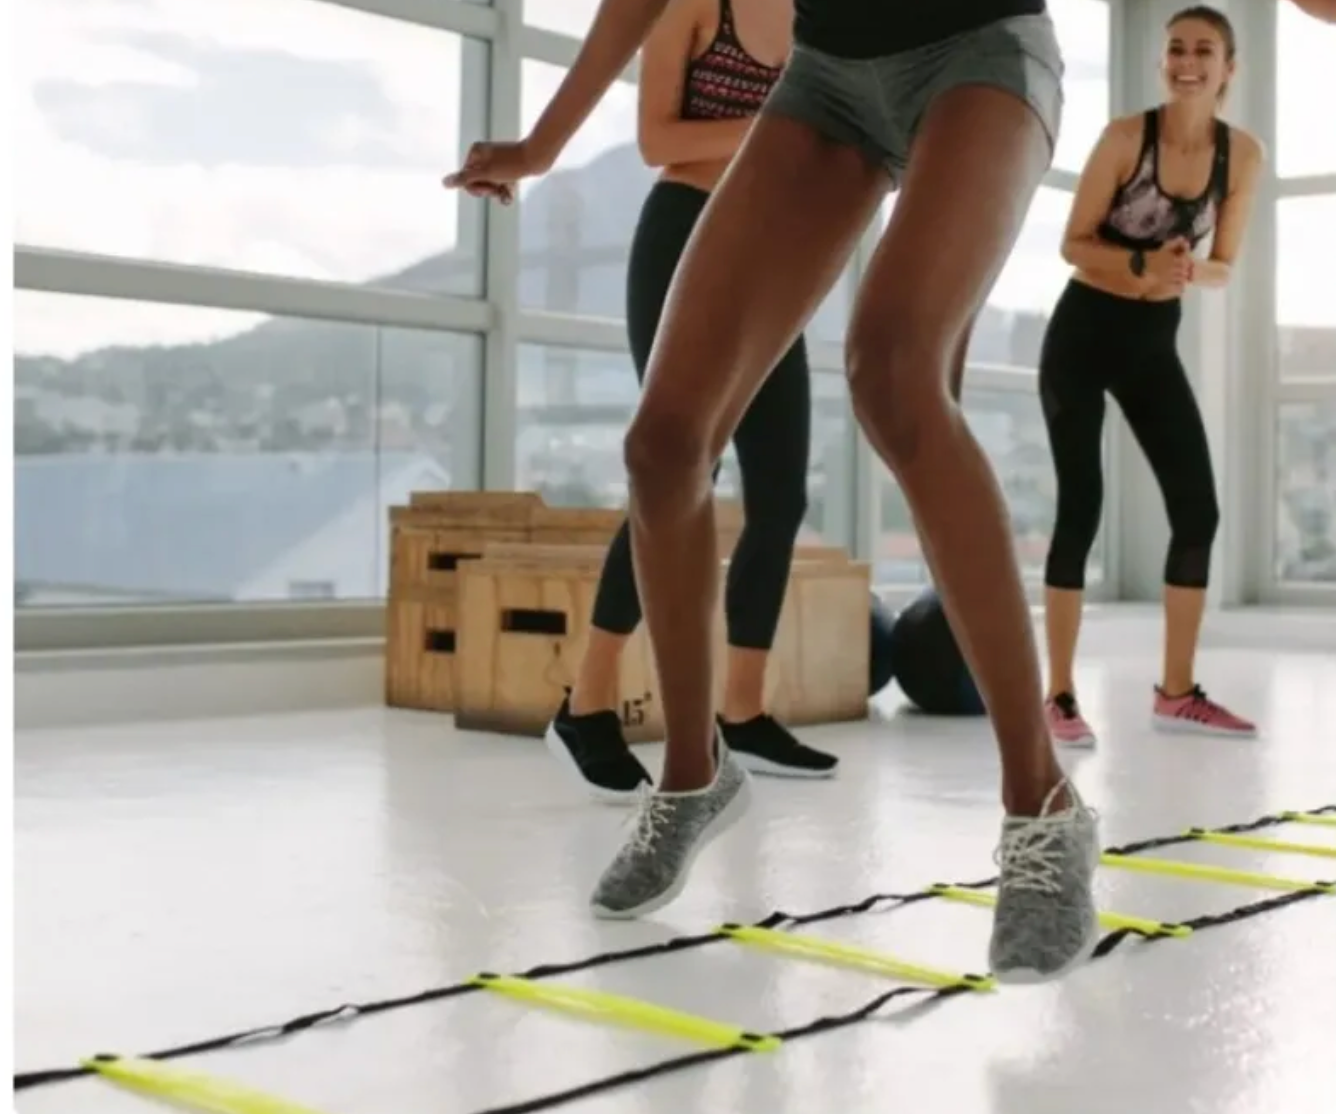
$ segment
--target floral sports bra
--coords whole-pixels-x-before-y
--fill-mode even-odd
[[[1110,211],[1100,226],[1099,233],[1106,240],[1129,249],[1154,250],[1176,236],[1185,236],[1194,248],[1213,231],[1220,206],[1228,192],[1229,172],[1230,128],[1224,121],[1216,120],[1215,150],[1210,177],[1203,193],[1196,198],[1182,198],[1166,193],[1159,183],[1159,110],[1151,109],[1145,115],[1144,138],[1139,160],[1132,176],[1116,193]]]

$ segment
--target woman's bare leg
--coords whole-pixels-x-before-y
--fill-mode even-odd
[[[1065,693],[1075,696],[1074,664],[1082,617],[1084,594],[1082,590],[1048,587],[1045,594],[1045,621],[1049,668],[1048,696],[1053,697]]]
[[[743,723],[763,714],[765,710],[765,677],[770,654],[768,650],[730,645],[727,649],[726,677],[720,710],[725,720],[736,723]]]
[[[1057,977],[1086,958],[1099,938],[1091,886],[1099,852],[1095,820],[1062,774],[1044,720],[1038,655],[1002,489],[954,398],[960,346],[1014,243],[1049,160],[1048,140],[1038,116],[1020,98],[990,85],[964,83],[938,96],[923,117],[892,220],[872,263],[848,336],[851,395],[862,426],[906,494],[954,633],[985,700],[998,741],[1005,811],[990,964],[1000,981],[1039,981]]]
[[[952,360],[1009,254],[1049,160],[1048,140],[1039,119],[1021,99],[992,87],[961,86],[939,97],[925,116],[892,218],[867,275],[849,334],[849,366],[854,407],[871,442],[898,478],[921,531],[921,541],[952,625],[991,716],[1002,756],[1004,804],[1009,812],[1036,814],[1062,776],[1044,723],[1038,656],[1004,496],[988,461],[951,396]]]
[[[573,715],[579,716],[617,708],[620,689],[620,660],[630,636],[604,630],[591,624],[583,657],[570,696],[570,710]]]
[[[745,800],[746,776],[733,761],[717,764],[713,676],[713,624],[720,579],[711,472],[766,376],[794,341],[834,283],[888,185],[885,175],[855,151],[822,138],[812,128],[786,117],[761,115],[707,207],[678,266],[653,349],[640,404],[624,444],[631,491],[632,549],[645,620],[655,657],[667,738],[662,782],[637,819],[636,831],[601,877],[591,903],[600,916],[631,917],[650,912],[671,900],[685,883],[685,870],[703,842],[727,825]]]
[[[1207,592],[1203,589],[1166,585],[1163,592],[1165,621],[1161,688],[1166,694],[1179,695],[1190,692],[1197,682],[1195,662],[1206,603]]]
[[[661,787],[667,791],[700,789],[712,780],[714,734],[712,626],[720,576],[710,473],[767,373],[787,350],[837,278],[887,186],[885,176],[854,151],[828,142],[801,122],[762,115],[709,204],[678,267],[650,363],[642,399],[626,440],[634,560],[648,629],[658,668],[668,741]]]

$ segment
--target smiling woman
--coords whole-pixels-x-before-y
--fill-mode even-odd
[[[297,277],[474,295],[482,291],[480,205],[433,189],[434,170],[457,154],[460,135],[476,133],[486,109],[486,44],[456,35],[311,0],[159,0],[135,4],[89,4],[71,0],[19,0],[25,63],[17,104],[18,181],[16,239],[19,244]]]
[[[1149,694],[1153,721],[1161,729],[1238,736],[1253,735],[1255,726],[1207,697],[1197,681],[1196,653],[1220,516],[1212,457],[1204,421],[1177,343],[1184,294],[1191,288],[1228,286],[1248,226],[1264,156],[1256,138],[1221,119],[1237,64],[1239,42],[1230,19],[1215,8],[1198,4],[1176,12],[1164,26],[1161,65],[1164,103],[1109,122],[1084,168],[1063,239],[1062,256],[1075,269],[1048,322],[1040,360],[1039,390],[1057,481],[1056,519],[1045,565],[1045,616],[1049,654],[1049,727],[1064,744],[1089,745],[1096,738],[1077,705],[1074,666],[1088,559],[1100,523],[1103,501],[1103,445],[1107,397],[1117,404],[1152,469],[1167,512],[1171,534],[1164,563],[1165,636],[1161,678]]]

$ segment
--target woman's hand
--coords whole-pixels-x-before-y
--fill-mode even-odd
[[[1151,291],[1158,293],[1172,292],[1179,295],[1193,281],[1194,261],[1188,241],[1183,237],[1177,237],[1145,256],[1146,266],[1143,275],[1143,284]]]
[[[513,203],[516,184],[522,179],[543,174],[550,169],[551,161],[541,155],[528,139],[510,142],[479,142],[472,144],[462,167],[442,180],[445,188],[462,189],[472,196],[492,198],[506,204]]]

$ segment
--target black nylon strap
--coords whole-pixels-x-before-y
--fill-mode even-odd
[[[323,1024],[338,1023],[409,1006],[475,993],[483,989],[470,981],[403,996],[321,1010],[282,1022],[144,1054],[143,1059],[169,1060],[221,1050],[252,1042],[281,1040]],[[756,1054],[742,1046],[688,1054],[514,1105],[493,1108],[478,1114],[528,1114],[684,1069],[736,1056]],[[586,959],[562,964],[541,964],[518,975],[535,981],[631,960],[675,953],[730,940],[726,933],[716,932],[680,937],[658,944],[602,953]],[[824,1018],[773,1034],[787,1041],[836,1030],[869,1019],[895,1000],[919,996],[925,1005],[972,992],[963,986],[940,989],[904,986],[882,994],[850,1013]],[[801,915],[774,912],[753,927],[799,926],[913,904],[938,897],[931,888],[911,894],[874,894],[856,903]],[[1315,882],[1313,887],[1241,906],[1225,913],[1203,916],[1180,923],[1197,931],[1229,924],[1281,909],[1318,896],[1329,896],[1328,888],[1336,882]],[[79,1066],[18,1073],[13,1077],[15,1091],[77,1079],[92,1074],[92,1069]],[[1195,834],[1189,832],[1146,840],[1108,849],[1107,854],[1129,855],[1197,841]],[[1133,935],[1150,944],[1170,937],[1121,928],[1103,937],[1092,958],[1106,957]],[[1283,813],[1212,830],[1228,834],[1244,834],[1290,822]],[[997,878],[953,885],[959,889],[984,889],[995,885]],[[1336,815],[1335,804],[1308,810],[1309,815]],[[115,1059],[110,1053],[98,1058]]]

